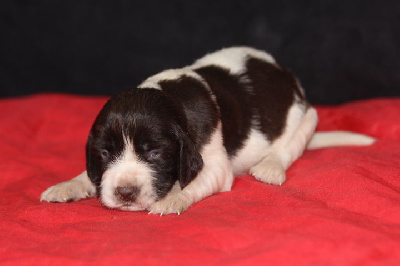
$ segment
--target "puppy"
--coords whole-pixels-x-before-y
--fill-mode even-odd
[[[164,71],[147,79],[136,88],[124,91],[112,98],[106,103],[95,120],[88,137],[86,148],[86,171],[73,179],[48,188],[41,196],[41,201],[56,202],[75,201],[97,195],[105,207],[131,211],[147,210],[154,214],[181,213],[194,203],[215,193],[230,190],[235,176],[249,173],[262,182],[280,186],[285,180],[285,171],[307,148],[317,148],[335,145],[369,145],[375,140],[367,136],[344,132],[314,133],[318,118],[315,109],[307,102],[304,91],[293,74],[278,65],[268,53],[246,47],[232,47],[209,54],[187,67]]]

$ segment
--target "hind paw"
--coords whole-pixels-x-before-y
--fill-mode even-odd
[[[262,181],[262,182],[274,185],[281,185],[285,182],[286,178],[285,170],[281,163],[277,160],[264,160],[259,163],[250,169],[250,174],[254,176],[257,180]]]

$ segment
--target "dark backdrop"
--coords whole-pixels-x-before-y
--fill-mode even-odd
[[[235,45],[247,45],[266,50],[273,54],[280,64],[290,69],[298,75],[312,103],[323,104],[375,97],[400,96],[400,0],[372,1],[365,0],[331,1],[282,0],[278,1],[231,1],[227,0],[199,1],[180,0],[170,1],[50,1],[15,1],[1,0],[0,5],[0,97],[5,97],[43,92],[52,92],[111,95],[124,88],[133,87],[150,75],[165,69],[185,66],[204,54],[223,47]]]

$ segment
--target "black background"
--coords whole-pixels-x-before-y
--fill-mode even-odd
[[[271,1],[230,1],[226,0],[200,1],[180,0],[166,1],[15,1],[1,0],[0,5],[0,98],[42,92],[56,92],[82,94],[113,95],[122,89],[135,86],[147,77],[164,69],[181,67],[189,64],[206,53],[225,47],[236,45],[248,45],[271,52],[280,64],[296,73],[305,88],[311,102],[317,104],[332,104],[366,98],[400,96],[400,0],[370,1],[366,0],[330,1],[326,0],[318,1],[289,0]]]

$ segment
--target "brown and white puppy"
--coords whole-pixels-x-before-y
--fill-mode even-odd
[[[313,134],[318,120],[316,110],[310,106],[298,81],[290,72],[280,67],[269,54],[248,47],[234,47],[221,50],[207,55],[190,66],[180,69],[167,70],[149,78],[136,88],[124,91],[109,100],[97,116],[89,135],[86,148],[87,170],[77,177],[49,188],[41,196],[41,201],[58,202],[74,201],[98,195],[103,205],[110,208],[133,211],[145,210],[157,214],[181,213],[194,203],[214,193],[231,190],[234,176],[250,173],[257,179],[268,184],[281,185],[285,180],[285,171],[303,152],[306,147],[313,148],[336,145],[369,145],[375,140],[366,136],[342,132]]]

